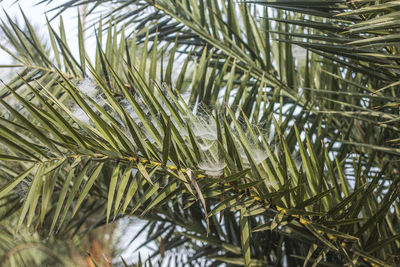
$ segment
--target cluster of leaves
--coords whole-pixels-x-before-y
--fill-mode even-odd
[[[0,91],[0,184],[0,203],[6,219],[14,218],[14,228],[29,227],[42,235],[72,236],[125,216],[139,216],[148,221],[143,230],[148,232],[147,242],[158,241],[160,249],[150,257],[160,256],[167,264],[211,266],[230,264],[250,266],[324,264],[328,265],[395,266],[400,263],[399,178],[399,111],[398,84],[397,0],[378,3],[374,1],[250,1],[242,3],[230,1],[178,0],[136,1],[114,1],[109,23],[99,22],[95,59],[90,59],[85,48],[84,31],[79,17],[79,52],[76,58],[69,47],[62,21],[58,32],[48,24],[49,46],[42,42],[25,16],[25,31],[9,18],[1,26],[9,44],[4,48],[17,62],[3,67],[15,67],[19,71]],[[95,10],[101,2],[74,0],[65,3],[60,9],[89,3],[89,10]],[[305,48],[305,63],[292,51],[295,45]],[[212,147],[204,146],[207,133],[212,136]],[[198,111],[200,106],[207,112],[207,122]],[[263,158],[253,144],[262,147]]]

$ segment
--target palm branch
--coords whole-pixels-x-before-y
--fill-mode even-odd
[[[79,26],[79,58],[74,57],[68,46],[62,24],[59,33],[48,24],[49,46],[40,40],[26,18],[27,33],[10,19],[1,26],[12,49],[3,47],[15,57],[17,71],[17,75],[0,90],[2,147],[0,169],[3,184],[0,195],[9,211],[16,214],[15,227],[44,228],[44,235],[76,235],[125,216],[137,216],[147,220],[148,242],[157,240],[161,249],[151,256],[171,260],[173,256],[165,258],[165,251],[177,252],[176,264],[218,265],[223,263],[250,266],[317,264],[335,266],[340,264],[396,266],[399,260],[398,144],[397,53],[395,24],[376,25],[397,12],[396,0],[377,4],[368,1],[360,5],[343,1],[258,1],[239,3],[231,1],[125,1],[117,2],[107,18],[98,22],[95,60],[88,58],[84,44],[83,27]],[[301,64],[292,51],[295,45],[306,49],[305,64]],[[89,1],[67,1],[60,9],[87,4]],[[7,199],[14,199],[21,204],[12,206]],[[89,10],[96,10],[98,3],[94,1]],[[187,253],[178,253],[183,247]]]

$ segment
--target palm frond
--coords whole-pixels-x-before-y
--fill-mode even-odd
[[[357,7],[344,1],[259,1],[248,3],[200,1],[162,1],[141,5],[130,15],[111,20],[106,32],[99,23],[95,61],[88,57],[84,45],[80,45],[79,58],[75,58],[68,47],[65,36],[48,25],[52,53],[48,53],[32,31],[28,35],[10,20],[1,26],[15,49],[15,58],[24,69],[0,90],[1,116],[0,125],[1,139],[0,166],[1,180],[0,197],[15,199],[22,205],[5,204],[9,211],[18,214],[17,226],[41,227],[48,235],[73,235],[125,216],[138,216],[148,220],[146,244],[156,240],[161,248],[152,257],[163,256],[166,252],[187,249],[175,262],[214,265],[225,263],[249,266],[316,264],[336,265],[343,264],[396,266],[398,262],[399,205],[398,172],[398,101],[396,93],[397,68],[378,69],[378,66],[397,66],[396,49],[364,47],[364,39],[371,45],[386,41],[372,36],[382,34],[363,28],[363,21],[373,21],[397,12],[389,3],[374,5],[368,1]],[[140,31],[131,36],[123,26],[119,32],[113,22],[123,24],[124,19],[132,19]],[[305,65],[299,64],[292,50],[295,44],[306,48]],[[153,9],[155,13],[143,16],[137,12],[140,8]],[[81,5],[84,1],[68,1],[68,5]],[[392,32],[381,35],[392,39]],[[91,218],[97,223],[85,225]],[[168,33],[155,30],[156,25]],[[348,37],[341,39],[342,29]]]

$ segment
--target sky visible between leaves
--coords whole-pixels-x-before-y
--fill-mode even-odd
[[[20,12],[20,7],[38,32],[44,36],[46,32],[40,29],[45,29],[46,23],[46,17],[45,12],[55,7],[64,1],[60,0],[53,1],[52,5],[34,5],[39,1],[33,0],[20,0],[17,4],[15,0],[4,0],[0,2],[1,11],[0,18],[4,21],[8,20],[4,12],[5,10],[9,16],[17,21],[19,26],[23,26],[23,19]],[[77,51],[78,47],[77,28],[77,22],[76,18],[77,14],[77,10],[69,9],[63,13],[63,18],[65,23],[66,32],[69,33],[67,36],[69,44],[73,51]],[[9,63],[11,59],[4,51],[0,51],[0,59],[3,65],[5,62]],[[56,18],[51,23],[53,27],[58,28],[59,22]],[[49,19],[57,13],[53,12],[47,15]]]

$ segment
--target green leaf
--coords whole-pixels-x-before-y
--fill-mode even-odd
[[[151,179],[151,177],[147,171],[145,167],[142,163],[138,162],[140,163],[137,163],[137,166],[138,170],[146,180],[149,184],[153,185],[153,183]]]
[[[249,224],[248,217],[245,216],[245,209],[241,209],[240,214],[240,222],[241,240],[242,252],[244,259],[244,266],[251,266],[251,260],[250,239],[250,229]]]
[[[50,233],[52,233],[58,219],[63,205],[67,194],[67,190],[68,190],[71,184],[71,181],[73,177],[75,174],[75,168],[71,168],[69,171],[67,176],[63,184],[58,200],[56,205],[56,209],[54,214],[52,223],[50,229]],[[75,163],[79,162],[80,160],[80,158],[79,158],[75,160]],[[74,163],[72,164],[73,166],[74,164]]]
[[[106,221],[109,222],[109,218],[111,211],[114,198],[115,191],[119,176],[120,165],[119,161],[116,166],[114,168],[112,175],[111,175],[109,188],[107,202],[107,216]]]
[[[134,206],[130,212],[130,214],[132,214],[140,207],[149,199],[154,196],[155,193],[155,191],[156,193],[160,186],[158,183],[154,183],[156,184],[150,186],[148,190],[144,193],[142,197]]]
[[[173,182],[171,183],[170,183],[161,190],[157,196],[146,208],[141,214],[140,216],[143,216],[150,210],[162,201],[168,196],[172,193],[175,192],[178,184],[177,182]]]
[[[301,209],[303,208],[314,204],[321,200],[323,198],[330,194],[335,188],[330,188],[330,189],[324,192],[318,194],[296,205],[295,209]]]
[[[37,200],[36,200],[39,196],[40,189],[41,185],[43,169],[44,169],[44,165],[43,164],[38,166],[35,174],[32,180],[32,182],[30,186],[20,214],[17,227],[17,231],[19,229],[28,212],[28,210],[34,210],[28,214],[28,221],[32,221],[31,220],[34,214],[33,212],[35,211],[36,207]]]
[[[172,123],[170,117],[168,120],[167,126],[165,130],[165,133],[163,141],[162,157],[163,161],[162,160],[163,165],[166,165],[167,163],[170,151],[171,143],[171,125]]]
[[[133,166],[133,162],[130,162],[128,166],[125,169],[122,175],[119,183],[116,197],[114,205],[114,218],[115,218],[119,209],[120,204],[125,191],[126,191],[126,187],[129,181],[129,179],[131,176],[131,174]]]
[[[98,177],[101,171],[104,164],[105,163],[99,163],[96,168],[90,176],[88,180],[83,188],[81,193],[80,193],[78,198],[74,209],[72,213],[72,217],[75,215],[79,208],[81,204],[86,197],[89,192],[89,191]]]
[[[249,173],[250,169],[245,169],[243,170],[238,172],[230,175],[224,178],[225,182],[228,183],[236,181],[243,177],[247,174]]]

